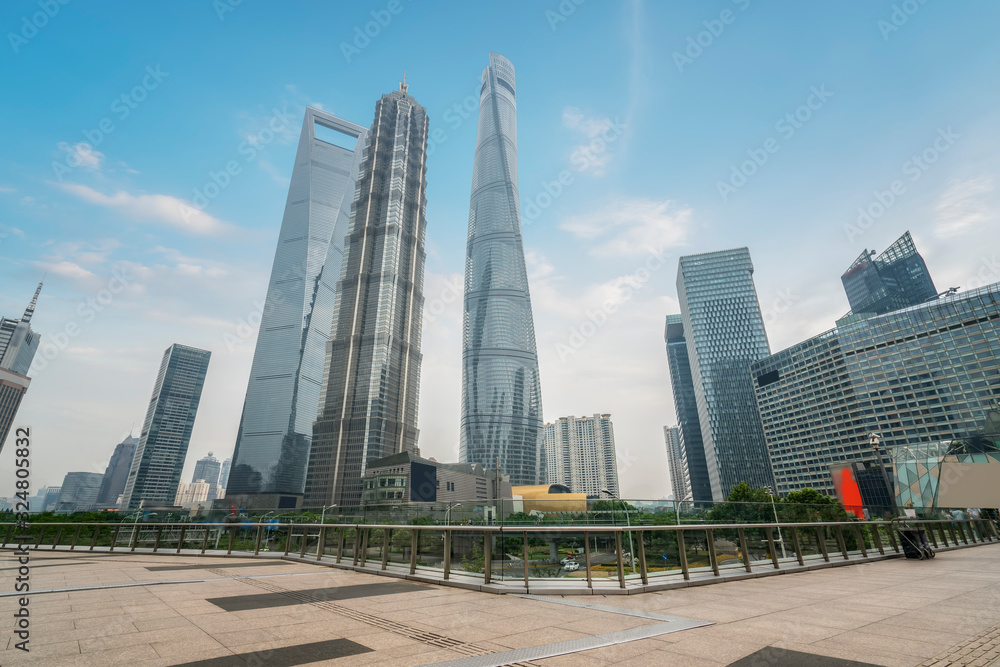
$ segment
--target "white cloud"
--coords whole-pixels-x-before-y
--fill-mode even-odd
[[[687,238],[691,223],[692,209],[685,207],[680,207],[672,200],[635,199],[622,202],[616,202],[603,209],[568,218],[560,224],[560,228],[573,234],[579,239],[601,241],[589,251],[593,256],[635,256],[647,254],[651,251],[661,251],[682,245]]]
[[[90,144],[83,142],[72,144],[65,142],[58,142],[57,147],[68,155],[63,160],[67,165],[76,166],[81,166],[96,171],[101,171],[105,155],[93,148]]]
[[[55,262],[36,262],[36,266],[40,267],[50,273],[73,280],[88,280],[96,279],[96,275],[90,271],[84,268],[77,263],[63,260]]]
[[[611,145],[623,135],[624,126],[608,117],[587,116],[580,109],[573,107],[566,107],[563,112],[562,120],[563,126],[582,137],[585,141],[573,147],[570,156],[571,163],[577,171],[589,173],[594,176],[603,176],[612,158]]]
[[[212,216],[196,208],[188,202],[168,195],[154,194],[141,194],[135,195],[121,190],[111,195],[104,194],[84,185],[71,183],[56,184],[65,191],[91,204],[117,209],[128,217],[141,221],[156,221],[181,231],[196,235],[223,235],[236,231],[235,227]]]
[[[0,193],[11,193],[16,192],[16,189],[12,187],[6,186],[0,186]]]
[[[940,238],[960,235],[994,218],[986,197],[995,190],[993,179],[985,174],[979,177],[962,180],[952,180],[945,192],[941,195],[935,208],[937,216],[934,232]]]

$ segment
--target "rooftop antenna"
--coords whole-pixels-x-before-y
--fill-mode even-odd
[[[408,84],[406,84],[406,69],[404,66],[404,71],[403,78],[399,85],[400,85],[400,90],[405,93],[407,93],[408,89]]]
[[[40,282],[30,303],[26,309],[22,318],[22,322],[29,323],[36,307],[38,297],[43,286],[43,282]]]

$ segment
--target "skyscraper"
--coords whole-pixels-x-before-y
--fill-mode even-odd
[[[483,70],[477,140],[471,189],[464,300],[463,373],[460,460],[493,468],[498,457],[502,473],[510,475],[512,485],[534,485],[547,481],[540,387],[536,346],[520,223],[516,152],[516,101],[514,67],[500,54],[490,53],[488,66]]]
[[[547,460],[547,483],[567,485],[575,493],[584,493],[591,497],[600,497],[603,490],[610,491],[615,497],[619,496],[619,486],[613,425],[609,414],[596,414],[591,417],[578,418],[571,416],[560,418],[555,422],[544,424],[545,449]]]
[[[228,484],[229,494],[245,494],[241,501],[244,506],[295,507],[303,494],[313,426],[319,407],[325,357],[333,320],[336,284],[341,275],[344,245],[366,134],[364,128],[311,107],[306,110],[267,293],[260,316],[260,327]]]
[[[733,486],[743,480],[755,487],[774,486],[772,475],[749,368],[750,364],[769,355],[770,351],[753,280],[753,266],[747,247],[679,258],[677,287],[713,499],[717,501],[725,500]]]
[[[881,254],[874,257],[874,251],[864,250],[843,275],[842,280],[851,308],[850,314],[863,318],[886,313],[919,304],[936,295],[937,291],[923,259],[916,249],[908,230]]]
[[[220,471],[219,486],[222,489],[226,489],[230,473],[232,458],[227,458],[222,462]]]
[[[663,426],[673,498],[677,502],[687,500],[691,494],[690,477],[687,464],[681,444],[680,433],[680,426]]]
[[[43,284],[39,283],[35,293],[20,320],[0,318],[0,368],[9,370],[20,375],[27,375],[40,341],[40,336],[31,330],[30,323]]]
[[[315,424],[307,474],[305,506],[362,504],[362,477],[369,462],[401,452],[417,453],[417,423],[423,296],[428,118],[425,109],[410,96],[404,79],[398,90],[385,95],[378,101],[358,179],[358,194],[351,208],[350,231],[346,244],[344,266],[338,286],[336,316],[323,377],[322,407]]]
[[[96,501],[98,507],[116,507],[118,497],[123,494],[139,439],[130,435],[116,446],[102,479]]]
[[[55,506],[55,511],[62,512],[89,511],[95,508],[100,487],[104,476],[100,473],[80,472],[69,472],[64,477]]]
[[[122,509],[137,509],[143,500],[145,506],[173,504],[197,413],[211,352],[174,343],[165,351],[151,397],[140,437],[123,494]]]
[[[1,450],[11,430],[17,411],[31,380],[27,377],[2,368],[0,368],[0,450]]]
[[[698,407],[682,316],[678,314],[667,315],[666,321],[665,338],[672,392],[679,429],[678,437],[681,454],[688,476],[688,492],[694,501],[712,501],[712,489],[707,466],[701,424],[698,412]],[[686,499],[687,495],[676,498],[680,500]]]
[[[192,482],[203,480],[213,487],[219,483],[219,477],[221,469],[221,463],[214,457],[212,452],[209,452],[207,456],[197,461],[194,470],[191,480]]]

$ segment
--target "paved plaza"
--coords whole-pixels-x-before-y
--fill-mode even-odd
[[[447,663],[459,666],[513,664],[593,666],[608,665],[829,665],[991,665],[1000,654],[1000,543],[940,553],[934,561],[890,560],[634,595],[556,597],[497,595],[282,560],[105,553],[63,553],[43,550],[31,552],[30,654],[15,649],[12,623],[7,622],[0,664],[87,665],[419,665]],[[12,592],[18,564],[7,550],[0,561],[3,584],[0,611],[9,620],[20,605]]]

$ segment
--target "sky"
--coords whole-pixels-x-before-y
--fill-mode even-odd
[[[839,276],[864,249],[881,251],[909,229],[939,290],[1000,282],[1000,84],[999,6],[995,3],[906,0],[836,3],[742,0],[655,2],[538,1],[290,3],[226,0],[151,2],[5,1],[0,8],[0,128],[0,314],[19,317],[43,275],[45,284],[32,324],[49,350],[22,403],[15,425],[32,427],[32,488],[58,484],[69,471],[103,472],[117,442],[141,427],[163,351],[174,342],[211,350],[212,357],[182,479],[209,450],[220,460],[232,455],[267,284],[306,104],[370,127],[377,98],[397,88],[405,67],[409,92],[428,110],[432,136],[428,152],[426,299],[419,426],[421,454],[443,461],[457,460],[460,415],[462,284],[480,77],[491,50],[507,56],[516,67],[519,194],[539,357],[544,419],[610,413],[614,422],[622,496],[659,499],[671,493],[662,426],[676,423],[663,340],[664,316],[679,311],[675,281],[679,256],[747,245],[772,352],[827,330],[849,309]],[[14,452],[9,442],[0,455],[0,494],[13,494]]]

